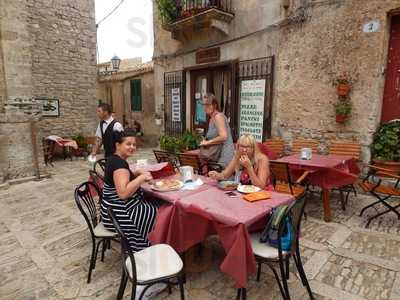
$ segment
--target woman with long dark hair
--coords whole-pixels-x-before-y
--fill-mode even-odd
[[[147,236],[149,232],[153,229],[157,211],[157,206],[154,202],[145,200],[143,191],[140,186],[145,182],[152,179],[149,172],[138,171],[134,173],[130,170],[127,158],[133,155],[136,150],[136,143],[135,132],[131,130],[126,130],[125,132],[114,132],[115,153],[107,158],[105,170],[105,181],[103,189],[103,199],[101,205],[101,215],[104,226],[107,230],[115,231],[107,212],[108,206],[112,208],[121,227],[129,242],[131,249],[136,252],[150,246]]]

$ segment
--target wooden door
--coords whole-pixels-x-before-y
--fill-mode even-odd
[[[383,101],[382,108],[381,121],[382,123],[387,122],[391,120],[400,118],[400,15],[392,17],[391,26],[388,55],[388,61],[387,65],[385,85]]]

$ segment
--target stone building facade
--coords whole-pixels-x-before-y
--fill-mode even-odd
[[[283,137],[289,145],[293,139],[298,137],[319,139],[323,152],[331,140],[354,141],[362,144],[362,159],[367,162],[370,158],[369,147],[374,132],[381,121],[382,104],[385,84],[385,72],[388,60],[388,48],[392,18],[399,13],[400,0],[326,0],[322,1],[306,0],[259,0],[249,1],[231,0],[231,6],[218,12],[200,11],[177,21],[162,25],[156,3],[154,1],[154,20],[155,50],[154,54],[155,98],[167,100],[165,74],[172,71],[182,71],[186,114],[185,127],[193,130],[193,83],[191,79],[197,72],[225,65],[230,66],[233,73],[231,83],[232,103],[239,108],[238,89],[240,66],[246,61],[268,57],[272,58],[271,75],[271,93],[269,117],[270,128],[264,137]],[[334,106],[338,98],[333,82],[343,72],[348,72],[352,79],[352,89],[349,95],[353,108],[350,120],[344,124],[336,124]],[[218,54],[213,61],[201,62],[202,51],[211,49]],[[212,58],[212,50],[205,54]]]
[[[157,125],[155,119],[156,119],[155,110],[156,112],[154,93],[154,83],[153,62],[149,62],[143,63],[139,62],[131,64],[128,60],[122,60],[120,68],[116,73],[109,75],[98,75],[97,96],[98,101],[102,101],[111,104],[116,118],[126,127],[132,127],[135,120],[141,125],[141,130],[145,136],[141,139],[148,145],[156,146],[160,135],[161,124]],[[105,68],[105,64],[98,65],[100,70]],[[141,103],[134,103],[138,101]],[[109,69],[111,66],[107,66]]]
[[[0,111],[2,115],[0,135],[6,136],[24,136],[29,134],[25,125],[13,126],[9,123],[28,123],[33,119],[35,124],[37,140],[40,141],[42,137],[53,134],[65,137],[78,133],[86,135],[92,135],[97,122],[95,112],[96,104],[96,30],[93,0],[55,1],[40,0],[16,1],[4,0],[0,3]],[[28,136],[22,140],[12,139],[9,144],[2,144],[0,148],[9,147],[0,151],[0,160],[3,164],[2,171],[4,177],[17,177],[32,174],[32,157],[28,157],[23,150],[14,157],[4,154],[20,147],[14,143],[25,144],[27,149],[31,147],[31,140]],[[59,103],[59,117],[28,118],[23,112],[16,113],[14,107],[11,111],[6,109],[7,104],[17,101],[28,102],[33,98],[48,99],[57,99]],[[11,167],[15,160],[25,161],[26,170],[15,174]],[[37,148],[42,148],[38,141]]]

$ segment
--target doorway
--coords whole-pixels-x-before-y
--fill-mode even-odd
[[[391,24],[389,44],[388,57],[386,73],[384,93],[382,106],[381,123],[387,122],[396,119],[400,119],[400,15],[394,15],[391,20]]]
[[[191,110],[192,114],[191,127],[195,130],[201,128],[205,133],[208,127],[209,118],[205,113],[202,103],[203,96],[207,93],[212,93],[215,95],[218,102],[218,110],[224,113],[228,119],[229,122],[233,114],[237,113],[232,105],[232,69],[231,65],[224,65],[226,66],[221,66],[197,70],[192,70],[190,74],[191,82]]]

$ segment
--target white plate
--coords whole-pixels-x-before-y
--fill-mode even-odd
[[[257,192],[261,190],[259,187],[252,185],[239,185],[237,188],[238,191],[245,194],[256,192]]]
[[[179,185],[175,186],[172,188],[159,187],[154,184],[155,185],[151,185],[151,189],[156,190],[154,191],[164,192],[173,191],[181,189],[184,185],[185,184],[181,181],[179,181]]]

